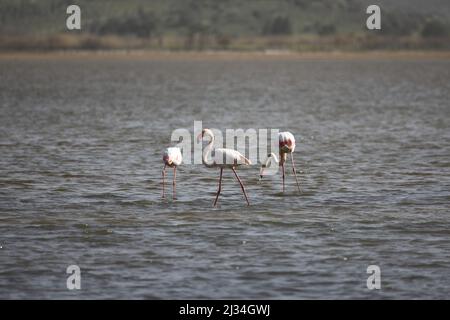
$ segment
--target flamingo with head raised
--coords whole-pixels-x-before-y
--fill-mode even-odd
[[[299,192],[301,192],[297,176],[296,171],[294,160],[292,155],[294,151],[296,146],[294,137],[292,133],[288,132],[279,132],[279,153],[280,159],[278,160],[277,156],[273,153],[269,154],[265,164],[261,165],[260,174],[261,180],[264,175],[265,170],[272,165],[272,161],[282,167],[282,171],[283,193],[285,190],[285,163],[287,159],[287,154],[290,154],[292,165],[292,169],[295,176],[296,182]]]
[[[164,167],[162,173],[162,198],[165,198],[165,183],[166,167],[170,167],[174,169],[173,172],[173,199],[177,198],[176,197],[176,174],[177,166],[181,165],[182,161],[182,154],[180,148],[176,147],[170,147],[165,150],[163,156]]]
[[[214,140],[214,136],[213,132],[209,129],[203,129],[201,133],[197,136],[197,141],[201,141],[203,138],[208,137],[210,138],[209,142],[203,153],[202,161],[205,166],[209,168],[220,168],[219,184],[215,200],[212,206],[216,206],[221,191],[222,177],[224,168],[230,168],[235,175],[241,187],[243,193],[246,199],[247,205],[250,205],[245,188],[243,184],[236,171],[236,167],[240,165],[249,165],[251,164],[250,160],[244,157],[241,153],[237,151],[232,149],[220,148],[213,148]],[[212,159],[208,159],[209,156]]]

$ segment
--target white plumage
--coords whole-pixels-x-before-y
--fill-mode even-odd
[[[239,152],[235,150],[231,149],[221,148],[216,148],[210,152],[215,155],[211,157],[215,160],[213,160],[213,166],[225,168],[230,168],[245,164],[249,165],[252,163]]]
[[[182,156],[181,149],[177,147],[168,147],[164,152],[163,156],[163,160],[166,165],[170,167],[177,166],[181,165],[182,161]]]
[[[292,133],[288,132],[280,132],[279,135],[279,143],[280,155],[283,151],[283,153],[290,153],[294,152],[295,148],[295,139]]]
[[[163,156],[164,167],[162,173],[162,197],[165,198],[165,182],[166,168],[167,166],[173,168],[173,199],[177,198],[176,197],[176,172],[177,166],[181,165],[182,161],[182,156],[181,149],[177,147],[169,147],[164,151]]]

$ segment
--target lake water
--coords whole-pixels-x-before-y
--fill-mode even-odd
[[[54,59],[0,58],[0,298],[138,298],[259,298],[263,299],[348,298],[450,298],[450,60],[346,60],[246,59],[234,60],[78,58]],[[251,207],[247,207],[231,170],[224,171],[223,191],[216,209],[212,208],[219,170],[197,165],[183,165],[177,171],[178,200],[161,200],[162,151],[170,145],[170,134],[177,128],[193,129],[193,120],[201,120],[206,128],[274,128],[291,131],[297,138],[295,157],[303,193],[299,195],[288,164],[286,193],[282,195],[280,175],[258,180],[259,165],[237,170],[248,191]],[[66,289],[66,267],[75,264],[81,268],[81,290]],[[369,290],[366,285],[368,265],[378,265],[381,270],[381,290]]]

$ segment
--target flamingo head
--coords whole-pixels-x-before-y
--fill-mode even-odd
[[[265,163],[262,164],[260,170],[260,180],[262,179],[264,175],[264,171],[266,168],[268,163],[271,156],[271,154],[268,154],[268,157]]]
[[[169,155],[165,154],[163,157],[163,160],[165,164],[171,166],[173,162]]]
[[[260,170],[260,180],[263,178],[264,174],[264,170],[266,167],[266,165],[264,164],[262,164]]]
[[[202,141],[205,136],[209,136],[209,137],[213,138],[214,136],[213,132],[209,129],[205,128],[206,129],[203,129],[201,133],[197,136],[197,142],[198,142]]]
[[[277,163],[278,163],[278,159],[276,155],[273,153],[269,154],[268,154],[266,162],[261,165],[260,172],[260,180],[262,179],[264,175],[273,175],[274,173],[274,169],[271,164],[273,160],[274,161]],[[268,173],[265,172],[267,169]]]

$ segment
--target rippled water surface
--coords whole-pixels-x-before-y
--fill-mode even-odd
[[[274,60],[246,61],[207,60],[80,59],[1,59],[0,67],[0,298],[400,298],[450,298],[450,223],[449,219],[450,187],[450,61],[406,61],[370,60],[350,61]],[[162,150],[170,144],[170,135],[175,128],[193,129],[193,120],[202,120],[205,128],[275,128],[291,131],[297,138],[296,160],[303,191],[299,196],[289,166],[287,172],[287,192],[282,195],[280,175],[258,182],[258,165],[237,170],[248,190],[251,206],[247,208],[231,171],[225,171],[223,190],[217,209],[212,208],[219,171],[198,165],[183,165],[178,170],[178,200],[161,200]],[[66,287],[66,267],[73,264],[80,265],[82,290],[69,292]],[[367,266],[380,265],[382,276],[382,290],[371,291],[366,288]]]

